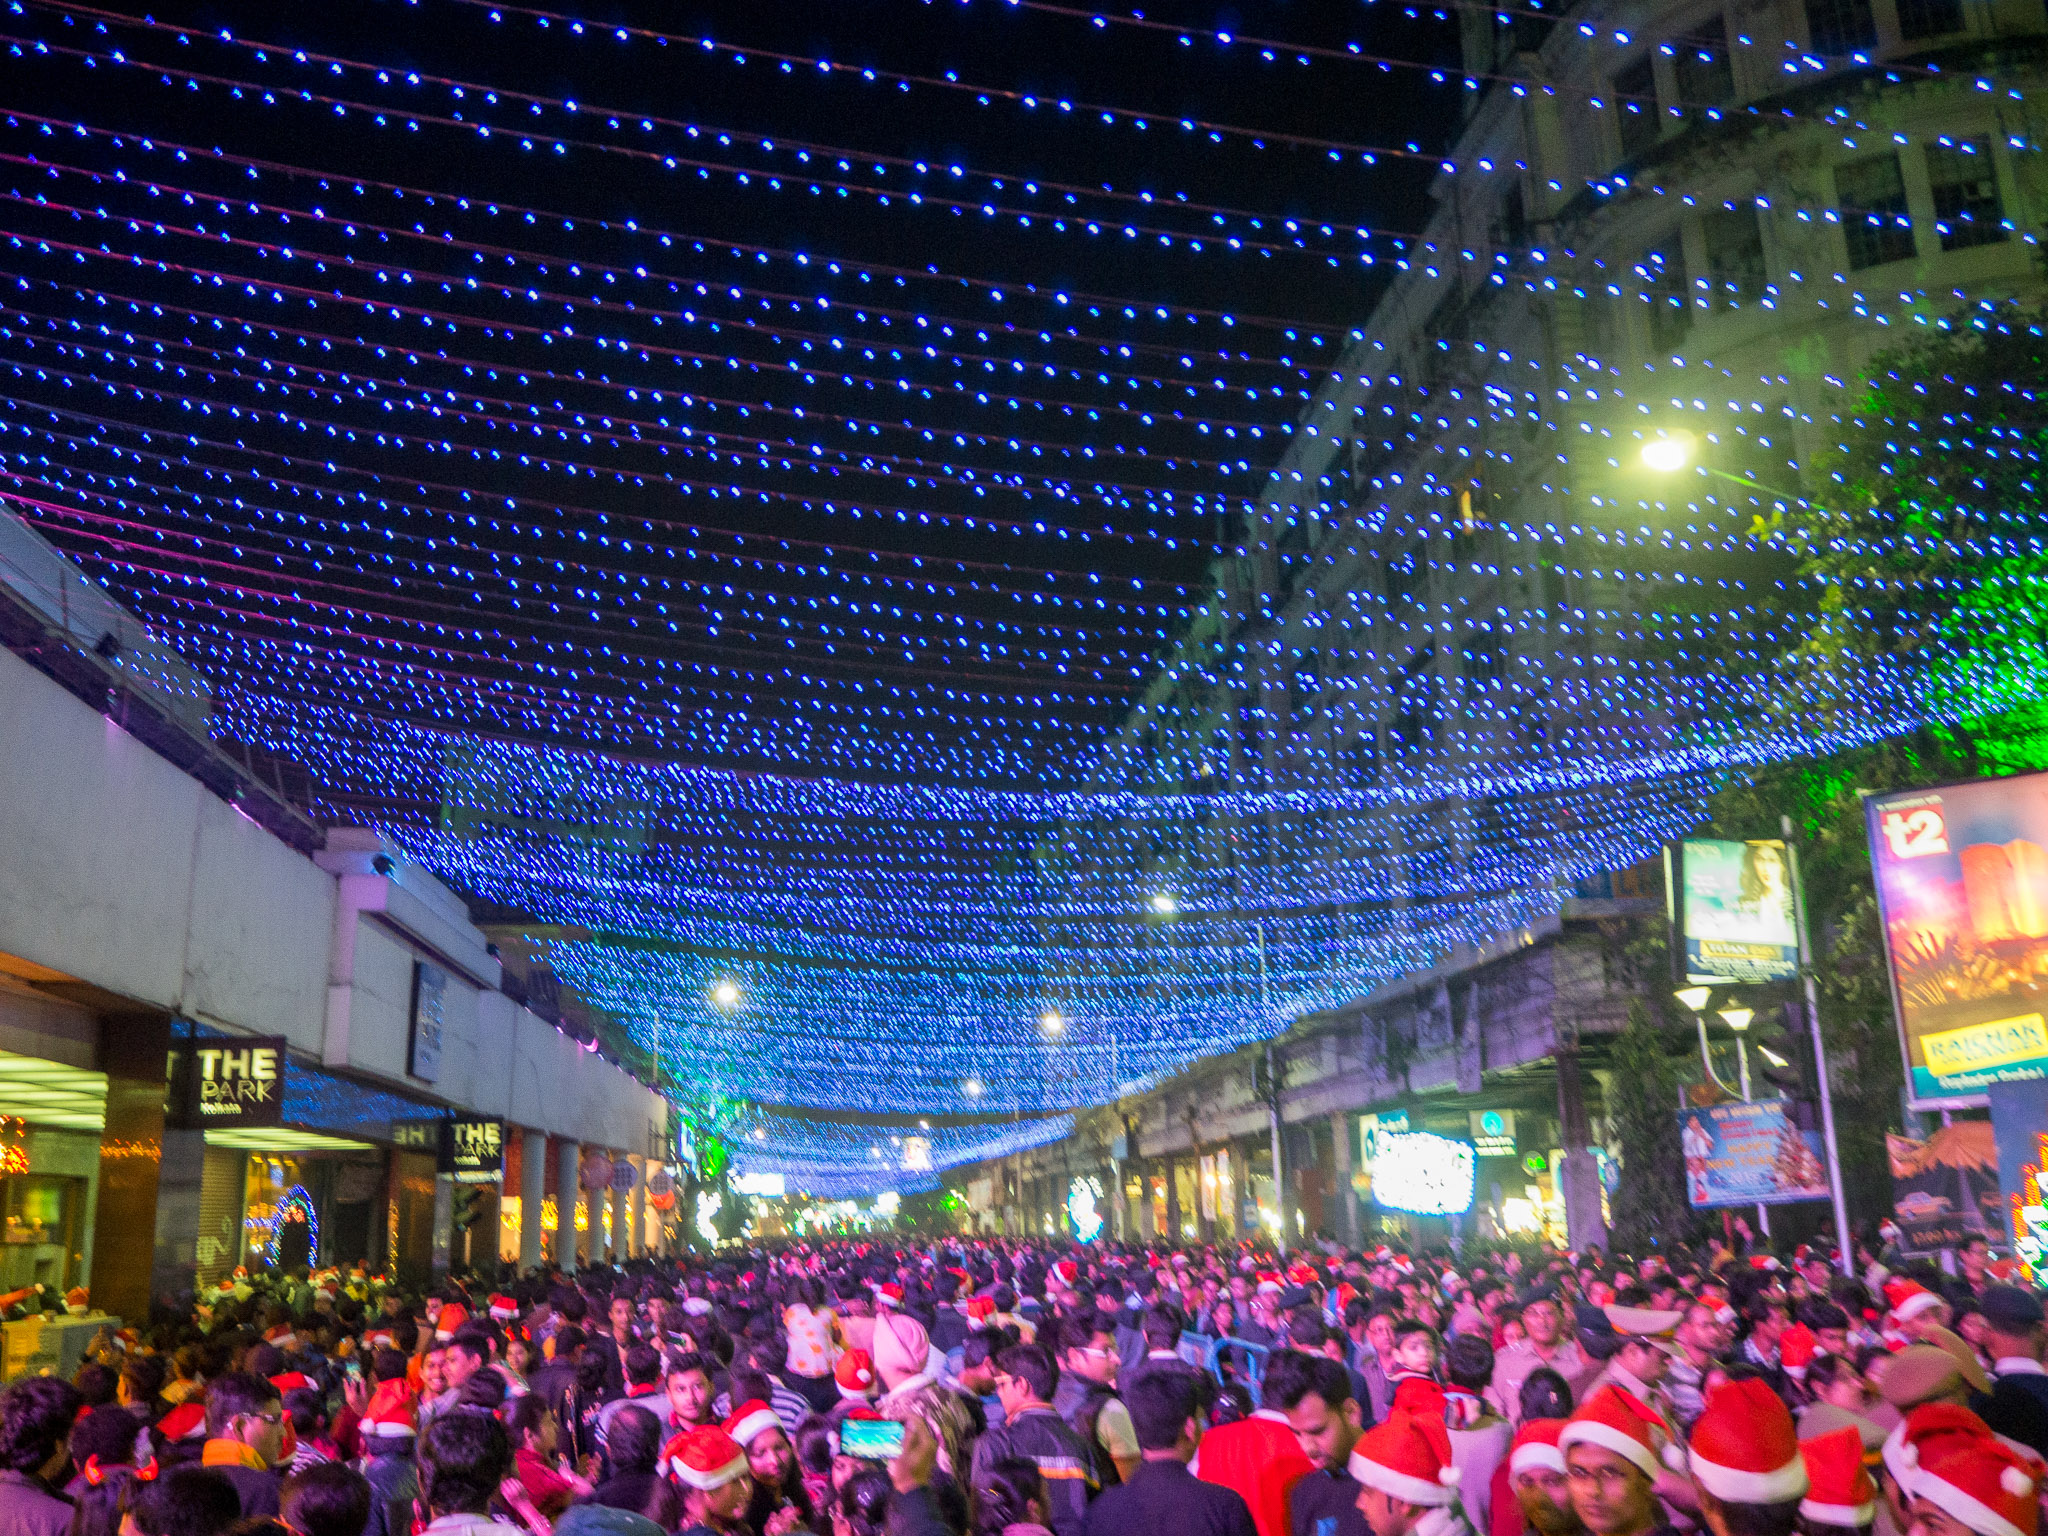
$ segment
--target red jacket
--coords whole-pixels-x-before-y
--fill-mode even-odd
[[[1249,1419],[1207,1431],[1201,1439],[1194,1469],[1199,1479],[1237,1491],[1250,1509],[1258,1536],[1290,1536],[1288,1493],[1294,1482],[1314,1469],[1284,1415],[1262,1409]]]

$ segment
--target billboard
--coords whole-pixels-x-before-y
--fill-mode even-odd
[[[1940,1108],[1984,1103],[1991,1084],[2048,1077],[2048,773],[1870,796],[1866,801],[1870,845],[1901,1046],[1914,1108]]]
[[[1777,840],[1686,839],[1677,845],[1674,917],[1682,937],[1686,979],[1689,984],[1720,985],[1775,982],[1797,978],[1799,957],[1790,867],[1785,845]]]
[[[241,1037],[210,1036],[177,1040],[169,1057],[171,1123],[186,1129],[271,1128],[281,1125],[287,1063],[285,1036]]]
[[[1786,1101],[1767,1100],[1755,1102],[1731,1102],[1678,1111],[1689,1203],[1695,1208],[1780,1204],[1830,1198],[1818,1133],[1800,1130],[1790,1118]]]

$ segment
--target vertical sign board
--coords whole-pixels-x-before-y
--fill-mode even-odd
[[[415,961],[413,982],[408,1073],[429,1084],[438,1080],[442,1046],[447,974],[438,967],[424,961]]]
[[[1985,1104],[1992,1085],[2048,1078],[2048,774],[2038,773],[1873,796],[1865,801],[1873,865],[1912,1108],[1932,1110]]]
[[[269,1128],[281,1125],[287,1068],[285,1037],[237,1037],[205,1036],[175,1041],[170,1069],[172,1120],[181,1129]]]
[[[460,1184],[495,1185],[501,1182],[503,1166],[504,1126],[500,1120],[458,1116],[442,1123],[438,1170],[451,1175]]]
[[[1676,868],[1667,872],[1667,896],[1675,903],[1674,922],[1680,933],[1686,983],[1712,985],[1764,983],[1795,978],[1798,973],[1798,951],[1789,860],[1783,842],[1775,840],[1736,841],[1688,838],[1676,845]]]

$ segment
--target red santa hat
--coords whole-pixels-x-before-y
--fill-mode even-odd
[[[1256,1276],[1256,1292],[1260,1294],[1279,1294],[1283,1288],[1280,1273],[1261,1271]]]
[[[704,1491],[717,1489],[747,1474],[748,1465],[744,1448],[723,1428],[712,1425],[696,1428],[676,1437],[665,1450],[663,1458],[668,1474],[688,1488]]]
[[[1669,1425],[1657,1412],[1628,1390],[1611,1384],[1594,1393],[1569,1419],[1559,1438],[1560,1450],[1566,1452],[1576,1443],[1592,1444],[1624,1457],[1654,1480],[1668,1464],[1672,1470],[1682,1470],[1684,1454],[1671,1442]],[[1671,1461],[1660,1460],[1661,1454],[1669,1451]]]
[[[1450,1506],[1456,1500],[1459,1471],[1453,1464],[1448,1432],[1442,1421],[1397,1411],[1361,1436],[1349,1457],[1348,1470],[1354,1480],[1412,1504],[1435,1507]]]
[[[494,1294],[489,1297],[488,1308],[489,1314],[495,1321],[506,1322],[518,1316],[519,1308],[515,1298],[501,1294]]]
[[[1870,1525],[1875,1519],[1877,1489],[1863,1463],[1861,1436],[1853,1425],[1847,1425],[1800,1443],[1799,1449],[1808,1473],[1809,1491],[1799,1506],[1799,1515],[1809,1521],[1824,1525],[1859,1528]]]
[[[978,1328],[995,1316],[996,1305],[992,1296],[978,1295],[968,1298],[966,1305],[966,1315],[971,1327]]]
[[[1317,1283],[1320,1277],[1315,1268],[1306,1262],[1298,1260],[1287,1269],[1286,1276],[1289,1282],[1299,1287]]]
[[[195,1400],[174,1406],[158,1423],[157,1428],[168,1442],[175,1442],[204,1439],[206,1435],[205,1411],[203,1402]]]
[[[280,1395],[297,1390],[314,1387],[316,1383],[302,1372],[293,1370],[268,1378],[271,1385],[277,1389]]]
[[[1778,1341],[1781,1366],[1787,1374],[1802,1381],[1815,1355],[1827,1353],[1820,1346],[1814,1331],[1803,1323],[1794,1323],[1783,1330]]]
[[[412,1438],[417,1432],[416,1404],[410,1384],[401,1378],[379,1383],[371,1397],[360,1426],[361,1433],[369,1440]]]
[[[1980,1536],[2035,1536],[2040,1513],[2036,1490],[2044,1470],[2039,1459],[1996,1438],[1946,1437],[1930,1446],[1920,1462],[1912,1490],[1913,1496],[1929,1501]]]
[[[366,1333],[363,1340],[363,1346],[366,1351],[373,1351],[379,1348],[396,1348],[396,1335],[391,1329],[378,1329]]]
[[[833,1370],[840,1397],[852,1399],[867,1399],[875,1392],[876,1376],[872,1358],[866,1350],[850,1349],[841,1354]]]
[[[1052,1267],[1053,1272],[1064,1285],[1072,1287],[1077,1280],[1079,1272],[1078,1266],[1073,1260],[1062,1260],[1055,1263]]]
[[[1882,1463],[1910,1496],[1921,1457],[1937,1443],[1951,1437],[1991,1439],[1992,1432],[1984,1420],[1971,1410],[1950,1403],[1928,1403],[1915,1408],[1889,1433],[1881,1447]]]
[[[742,1447],[750,1447],[754,1439],[768,1430],[781,1428],[780,1421],[770,1406],[758,1400],[750,1400],[734,1409],[724,1425],[725,1432]]]
[[[445,1342],[468,1321],[468,1311],[458,1304],[450,1303],[442,1307],[434,1321],[434,1336],[436,1340]]]
[[[281,1323],[267,1330],[263,1336],[265,1343],[277,1345],[293,1340],[296,1329],[289,1323]]]
[[[1894,1320],[1902,1324],[1924,1312],[1943,1304],[1941,1297],[1915,1282],[1901,1278],[1890,1281],[1884,1287],[1884,1292]]]
[[[888,1307],[900,1306],[904,1293],[901,1285],[891,1282],[876,1287],[877,1304]]]
[[[1708,1395],[1702,1412],[1692,1426],[1687,1458],[1695,1482],[1720,1501],[1749,1504],[1776,1504],[1805,1496],[1810,1484],[1793,1420],[1782,1399],[1758,1378],[1722,1382]]]
[[[1781,1268],[1780,1262],[1774,1255],[1766,1254],[1752,1254],[1748,1261],[1752,1270],[1763,1272],[1775,1272]]]
[[[1568,1420],[1560,1418],[1540,1418],[1525,1421],[1512,1442],[1509,1458],[1510,1477],[1532,1470],[1548,1470],[1562,1475],[1567,1471],[1558,1439]]]

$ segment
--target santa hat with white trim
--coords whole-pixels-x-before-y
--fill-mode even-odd
[[[1882,1464],[1910,1497],[1922,1457],[1938,1441],[1951,1437],[1992,1439],[1990,1427],[1972,1410],[1950,1403],[1926,1403],[1912,1409],[1887,1436],[1881,1447]]]
[[[1799,1451],[1808,1472],[1809,1492],[1799,1506],[1800,1517],[1825,1526],[1860,1528],[1870,1526],[1875,1520],[1877,1490],[1864,1465],[1861,1437],[1855,1426],[1848,1425],[1799,1443]]]
[[[414,1395],[408,1383],[402,1379],[394,1379],[377,1384],[360,1425],[360,1432],[368,1440],[388,1440],[414,1437],[417,1432],[417,1415]]]
[[[1655,1410],[1624,1388],[1610,1384],[1597,1391],[1571,1416],[1559,1438],[1560,1450],[1568,1453],[1573,1444],[1588,1443],[1622,1456],[1654,1480],[1668,1464],[1672,1470],[1683,1470],[1683,1454],[1670,1439],[1670,1426]]]
[[[519,1313],[518,1302],[510,1296],[499,1293],[490,1296],[488,1303],[488,1313],[491,1318],[501,1323],[509,1321],[517,1317]]]
[[[1526,1420],[1518,1431],[1512,1443],[1509,1456],[1509,1471],[1511,1478],[1526,1471],[1547,1470],[1563,1475],[1566,1470],[1559,1438],[1568,1421],[1562,1418],[1538,1418]]]
[[[1903,1324],[1921,1313],[1943,1304],[1943,1298],[1912,1280],[1896,1279],[1885,1285],[1884,1291],[1892,1316],[1896,1322]]]
[[[444,1305],[436,1316],[434,1322],[434,1336],[437,1341],[445,1342],[468,1321],[468,1311],[460,1305],[452,1302]]]
[[[873,1396],[876,1385],[875,1367],[870,1353],[860,1349],[849,1349],[842,1353],[834,1367],[835,1384],[841,1397],[854,1400],[865,1400]]]
[[[714,1424],[696,1428],[672,1440],[664,1455],[668,1472],[687,1488],[702,1491],[715,1490],[747,1474],[748,1466],[745,1450],[729,1433]]]
[[[1360,1437],[1349,1457],[1348,1470],[1353,1479],[1413,1505],[1440,1507],[1452,1505],[1458,1497],[1459,1470],[1453,1464],[1448,1432],[1442,1422],[1397,1411]]]
[[[1912,1492],[1915,1498],[1925,1499],[1981,1536],[2035,1536],[2039,1520],[2038,1488],[2044,1469],[2039,1459],[1996,1438],[1950,1437],[1930,1446],[1917,1471]]]
[[[1806,1496],[1810,1481],[1791,1414],[1780,1397],[1758,1378],[1725,1381],[1708,1395],[1702,1412],[1693,1424],[1687,1454],[1693,1480],[1700,1489],[1725,1503],[1780,1504]]]
[[[758,1400],[751,1400],[736,1407],[729,1416],[724,1426],[725,1432],[742,1447],[750,1447],[754,1439],[768,1430],[781,1428],[780,1420],[770,1406]]]

